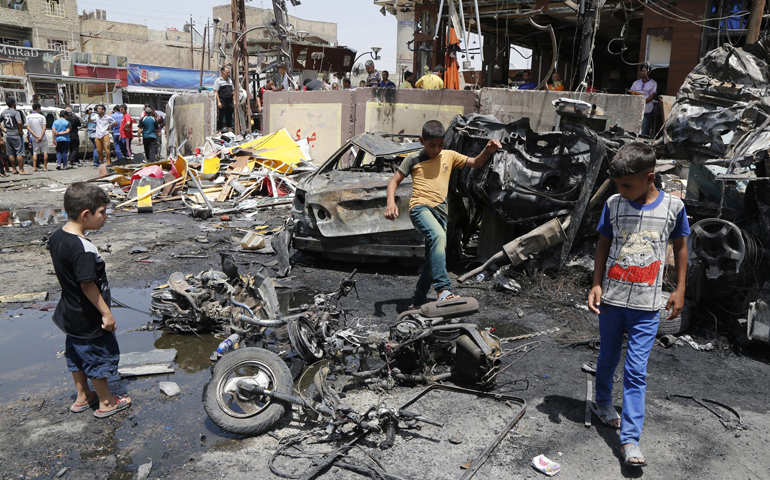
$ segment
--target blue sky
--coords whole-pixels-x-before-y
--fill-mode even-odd
[[[362,53],[374,46],[383,47],[379,55],[383,58],[378,64],[379,69],[395,70],[396,56],[396,19],[393,15],[382,16],[372,0],[301,0],[301,5],[295,7],[287,0],[289,14],[303,19],[338,23],[338,44],[350,47]],[[191,14],[197,30],[212,17],[212,7],[230,3],[225,0],[173,0],[162,2],[155,0],[134,0],[130,2],[115,0],[78,0],[79,11],[92,11],[98,8],[106,11],[108,20],[146,25],[150,28],[160,30],[170,27],[181,29],[188,22]],[[249,6],[269,9],[273,6],[271,0],[253,0],[245,4]]]

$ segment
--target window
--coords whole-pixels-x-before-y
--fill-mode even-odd
[[[0,2],[0,5],[7,6],[7,8],[17,10],[21,10],[26,11],[27,9],[26,0],[9,0],[6,2]]]
[[[57,51],[62,52],[63,56],[61,57],[68,60],[69,58],[68,42],[63,40],[48,39],[48,49]]]
[[[21,46],[21,44],[20,40],[13,38],[0,38],[0,43],[4,45],[13,46]]]
[[[61,18],[65,18],[64,0],[46,0],[46,14],[50,16]]]

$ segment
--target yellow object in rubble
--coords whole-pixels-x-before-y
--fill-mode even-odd
[[[286,129],[282,129],[269,135],[261,137],[251,141],[229,149],[232,154],[233,148],[248,149],[254,150],[254,155],[259,163],[265,167],[274,171],[287,174],[292,172],[294,167],[304,161],[308,161],[301,149],[295,140],[293,140]]]
[[[201,170],[201,177],[206,180],[210,180],[219,172],[220,166],[220,159],[217,157],[213,157],[211,158],[206,158],[202,161]]]
[[[152,200],[152,196],[153,195],[149,194],[152,189],[151,185],[146,185],[142,186],[137,186],[137,209],[139,213],[151,213],[153,210]]]

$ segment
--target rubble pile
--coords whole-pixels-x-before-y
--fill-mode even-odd
[[[155,204],[180,200],[184,206],[170,210],[186,209],[196,218],[205,219],[217,215],[240,213],[248,217],[261,208],[289,203],[293,197],[298,180],[302,175],[315,171],[306,147],[292,140],[287,131],[283,129],[269,135],[254,138],[237,136],[227,133],[207,139],[204,145],[195,149],[195,155],[171,157],[167,160],[139,165],[111,165],[111,171],[91,180],[109,185],[108,191],[119,203],[114,209],[150,213],[155,211]]]

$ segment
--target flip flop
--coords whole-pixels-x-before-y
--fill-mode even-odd
[[[31,172],[19,172],[19,174],[24,175],[31,175]]]
[[[621,449],[624,459],[624,463],[626,466],[639,467],[643,467],[647,466],[646,459],[642,453],[638,445],[633,444],[629,444]],[[643,461],[639,463],[630,462],[630,458],[639,458]]]
[[[614,420],[618,420],[621,418],[615,409],[613,405],[598,406],[594,403],[591,403],[591,410],[599,419],[604,425],[610,428],[615,429],[620,429],[620,426],[615,426],[609,423]]]
[[[437,302],[440,302],[457,298],[459,298],[459,295],[457,295],[453,294],[450,290],[443,290],[439,295]]]
[[[128,409],[131,405],[131,399],[128,397],[115,396],[116,404],[116,408],[108,411],[103,411],[99,409],[94,412],[94,416],[97,418],[106,418],[115,414],[121,411]]]
[[[80,413],[98,405],[99,402],[98,397],[95,392],[91,392],[91,395],[87,397],[86,403],[82,404],[73,403],[70,408],[70,411],[74,413]]]

